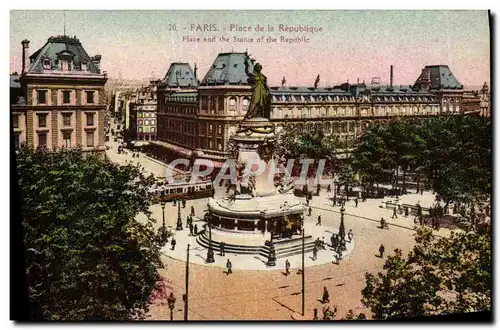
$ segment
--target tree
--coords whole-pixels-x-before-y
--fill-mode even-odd
[[[153,176],[145,177],[137,166],[119,166],[97,154],[85,154],[80,150],[65,150],[53,152],[22,147],[16,158],[19,181],[21,213],[24,229],[24,243],[27,250],[27,278],[32,320],[126,320],[142,318],[147,312],[151,294],[159,278],[156,268],[161,266],[160,257],[160,242],[154,230],[149,205],[148,191],[154,181]],[[147,221],[140,223],[134,219],[140,213],[146,214]]]
[[[376,275],[366,273],[366,285],[362,292],[364,305],[371,309],[374,319],[391,319],[462,312],[486,311],[491,309],[491,288],[492,284],[491,249],[491,232],[478,233],[474,231],[451,233],[450,237],[438,238],[433,235],[431,230],[421,227],[415,235],[416,244],[405,259],[401,250],[395,250],[394,254],[388,257],[383,268],[386,272],[380,272]]]

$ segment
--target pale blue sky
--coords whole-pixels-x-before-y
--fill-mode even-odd
[[[78,36],[89,55],[102,54],[101,66],[111,77],[136,78],[162,77],[173,60],[198,64],[200,80],[219,52],[235,51],[242,52],[247,49],[262,65],[271,85],[280,84],[282,76],[286,74],[288,85],[312,85],[317,74],[321,76],[321,85],[334,84],[348,80],[352,82],[359,78],[368,81],[375,76],[381,77],[384,83],[389,80],[389,65],[394,64],[394,84],[412,84],[426,65],[447,64],[460,82],[466,85],[480,85],[489,79],[489,24],[487,11],[268,11],[157,11],[135,10],[131,11],[66,11],[66,35]],[[183,35],[200,36],[223,35],[223,31],[189,33],[190,24],[216,24],[220,30],[232,23],[242,25],[311,25],[323,27],[325,32],[307,36],[312,40],[307,44],[290,45],[286,44],[214,43],[187,44],[182,42]],[[63,34],[63,11],[11,11],[10,56],[10,71],[20,71],[21,61],[21,40],[29,38],[31,54],[42,47],[51,35]],[[224,35],[232,39],[234,35],[257,38],[257,33],[226,33]],[[169,32],[169,24],[176,24],[179,31]],[[280,36],[285,34],[267,32],[262,35]]]

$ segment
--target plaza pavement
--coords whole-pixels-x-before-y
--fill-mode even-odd
[[[385,255],[391,254],[395,248],[399,248],[406,252],[414,245],[413,221],[398,214],[398,219],[391,220],[392,210],[378,208],[381,199],[370,199],[365,202],[360,201],[356,209],[352,200],[346,203],[345,227],[347,233],[351,228],[354,233],[355,246],[347,257],[338,265],[331,262],[307,267],[305,274],[305,319],[312,319],[313,309],[318,308],[320,317],[323,305],[320,301],[324,286],[328,288],[330,295],[330,306],[337,305],[339,318],[344,316],[349,309],[371,315],[361,302],[361,292],[365,284],[365,272],[376,273],[382,270],[384,259],[378,257],[378,249],[381,243],[385,246]],[[278,259],[276,269],[270,270],[247,270],[237,269],[237,262],[231,257],[233,265],[233,274],[226,275],[219,264],[208,267],[201,262],[196,263],[191,256],[189,270],[189,299],[188,320],[287,320],[296,319],[301,309],[301,276],[292,271],[287,277],[281,269],[285,260]],[[182,296],[185,292],[185,261],[175,259],[175,255],[163,254],[162,259],[167,268],[158,270],[161,275],[170,281],[171,290],[177,298],[174,314],[174,320],[183,320],[183,310]],[[313,210],[311,218],[306,216],[306,226],[314,225],[318,214],[322,214],[322,227],[338,229],[339,221],[339,207],[332,207],[331,196],[323,190],[319,197],[314,197],[310,204]],[[150,309],[148,319],[169,320],[170,312],[167,304],[153,304]],[[183,226],[193,204],[197,216],[201,215],[209,199],[187,201],[187,208],[181,208]],[[406,195],[402,197],[403,202],[413,204],[420,200],[422,206],[426,207],[433,203],[432,193],[425,192],[424,195]],[[177,217],[177,208],[170,203],[165,206],[165,217],[166,225],[175,228]],[[162,208],[154,204],[151,208],[153,218],[157,220],[156,227],[162,226]],[[145,167],[154,169],[161,166],[146,163],[151,161],[141,156],[138,161]],[[389,222],[389,230],[378,228],[381,215]],[[177,239],[176,251],[185,251],[187,242]],[[331,252],[321,250],[318,255],[319,259],[323,253],[328,256]],[[448,229],[441,229],[437,234],[445,235]],[[223,192],[217,189],[216,196]],[[216,260],[223,258],[215,254]],[[200,251],[201,256],[205,256],[204,252]],[[291,262],[292,269],[295,264]]]

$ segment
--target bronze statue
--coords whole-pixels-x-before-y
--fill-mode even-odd
[[[270,118],[270,106],[271,96],[269,88],[267,85],[267,77],[261,73],[262,67],[259,63],[256,63],[254,67],[253,73],[249,73],[249,55],[245,52],[245,58],[244,62],[245,66],[245,72],[248,77],[248,83],[252,85],[252,96],[250,104],[247,112],[244,119],[257,118]]]

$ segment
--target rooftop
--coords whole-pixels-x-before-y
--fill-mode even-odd
[[[447,65],[431,65],[425,67],[420,75],[414,85],[414,89],[463,89],[463,85],[456,79]],[[429,79],[429,86],[430,87],[426,88],[426,80]]]
[[[60,36],[53,36],[48,39],[44,46],[39,49],[30,56],[30,67],[28,72],[37,73],[45,72],[43,60],[50,59],[50,70],[57,68],[59,64],[59,60],[63,57],[70,59],[72,63],[72,67],[70,67],[70,71],[87,72],[96,74],[100,74],[100,68],[95,64],[100,62],[101,56],[97,55],[93,57],[89,56],[78,39],[76,37],[72,37],[59,35]],[[87,70],[82,70],[82,63],[87,63]]]
[[[184,63],[174,62],[170,66],[163,80],[164,83],[169,87],[194,87],[198,86],[198,81],[196,75],[193,71],[188,63]]]
[[[233,52],[229,53],[219,53],[217,57],[208,71],[201,83],[201,85],[248,85],[247,80],[248,78],[245,72],[245,67],[244,62],[246,53],[238,53]],[[252,60],[249,64],[249,71],[253,71],[253,64]]]
[[[21,88],[20,82],[19,79],[19,74],[15,73],[14,74],[10,74],[10,88]]]

